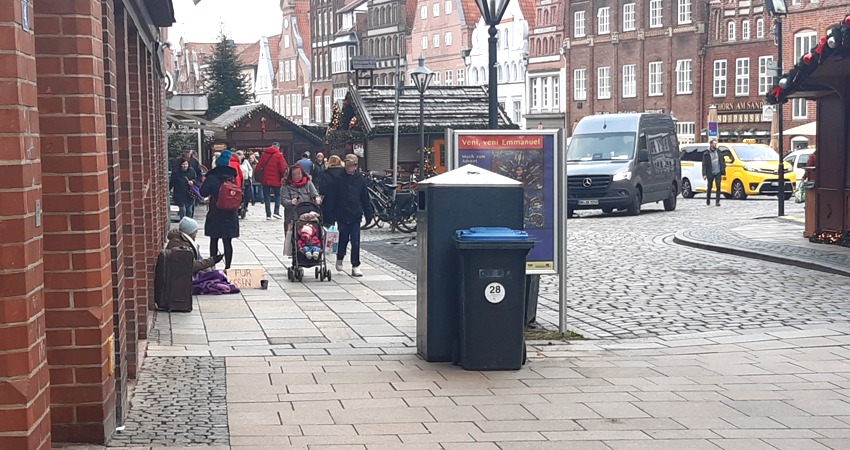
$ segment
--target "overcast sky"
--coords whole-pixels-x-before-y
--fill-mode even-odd
[[[280,33],[282,17],[280,6],[280,0],[202,0],[195,6],[192,0],[172,0],[175,10],[176,22],[169,31],[169,40],[177,44],[182,35],[187,41],[198,42],[215,42],[218,36],[221,22],[223,22],[226,31],[237,43],[249,43],[258,41],[261,36],[272,36]]]

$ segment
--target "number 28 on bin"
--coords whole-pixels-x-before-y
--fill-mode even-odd
[[[491,303],[495,304],[500,303],[504,299],[505,295],[505,289],[502,283],[494,282],[487,285],[485,289],[485,298]]]

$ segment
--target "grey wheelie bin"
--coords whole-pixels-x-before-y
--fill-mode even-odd
[[[534,245],[526,232],[507,228],[492,228],[480,227],[456,231],[455,243],[460,259],[460,294],[459,331],[454,362],[467,370],[518,370],[525,363],[525,350],[524,333],[526,321],[525,286],[526,255]]]

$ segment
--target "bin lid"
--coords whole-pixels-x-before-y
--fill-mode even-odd
[[[473,165],[467,165],[427,179],[419,183],[420,186],[484,186],[488,187],[505,186],[515,187],[523,185],[521,182],[513,179]]]
[[[456,230],[456,240],[462,242],[526,242],[531,240],[527,232],[503,227],[474,227],[467,230]]]

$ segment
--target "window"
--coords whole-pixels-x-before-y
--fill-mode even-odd
[[[550,83],[551,79],[548,77],[541,78],[542,86],[542,92],[543,108],[548,109],[551,103],[550,92]]]
[[[539,90],[541,82],[541,78],[534,78],[532,84],[532,108],[535,109],[539,108]]]
[[[730,21],[727,25],[727,37],[728,41],[735,41],[736,39],[736,24],[734,21]]]
[[[750,62],[749,58],[738,58],[736,61],[736,96],[748,96],[750,83],[749,77],[750,73]]]
[[[438,3],[434,3],[432,9],[432,17],[436,17],[439,16],[440,6],[439,1]]]
[[[284,38],[284,48],[289,48],[290,46],[290,37],[289,35],[285,35]]]
[[[428,13],[428,9],[427,5],[423,5],[420,9],[420,18],[424,20],[425,19],[427,19]]]
[[[421,48],[423,49],[427,49],[428,47],[428,40],[427,36],[422,36],[421,41]]]
[[[657,28],[663,26],[663,17],[662,0],[650,0],[650,28]]]
[[[433,46],[434,48],[438,48],[440,45],[440,35],[438,34],[434,34],[433,37]]]
[[[321,96],[317,95],[315,96],[314,97],[314,106],[315,114],[314,121],[317,123],[321,123],[322,119],[322,115],[321,113],[322,111]]]
[[[326,120],[330,120],[331,116],[331,98],[328,94],[324,96],[325,116]]]
[[[498,78],[497,79],[499,83],[502,83],[504,80],[504,71],[502,66],[500,64],[497,68],[497,74]]]
[[[597,17],[598,21],[597,34],[606,34],[610,33],[610,7],[604,7],[598,9]]]
[[[635,3],[628,3],[623,5],[623,31],[632,31],[636,29],[635,8]]]
[[[285,61],[284,64],[284,79],[285,81],[289,81],[291,80],[290,61]]]
[[[678,0],[678,24],[688,24],[692,22],[692,15],[691,8],[692,10],[691,0]]]
[[[818,39],[815,31],[805,31],[794,34],[794,60],[797,61],[804,55],[817,45]],[[808,101],[804,99],[793,99],[792,104],[792,119],[804,119],[808,118]]]
[[[636,97],[636,65],[633,64],[629,65],[624,65],[622,70],[623,74],[622,79],[623,86],[622,87],[622,96],[625,98],[632,98]]]
[[[519,101],[514,101],[513,104],[513,122],[519,124],[521,120],[521,102]]]
[[[585,11],[578,11],[574,13],[574,37],[585,37]]]
[[[291,99],[291,95],[288,93],[285,97],[285,114],[287,117],[291,116],[292,111],[291,108],[291,102],[290,104]]]
[[[465,81],[465,69],[457,69],[457,81],[459,85],[463,85]]]
[[[773,62],[773,56],[764,56],[759,58],[758,91],[759,95],[765,95],[772,87],[774,80],[773,71],[768,68]]]
[[[574,94],[573,96],[575,100],[587,100],[587,90],[586,69],[576,69],[573,76],[574,86]],[[540,79],[535,79],[535,83]]]
[[[611,76],[610,67],[599,67],[597,70],[597,99],[611,99]]]
[[[649,65],[649,85],[648,96],[658,96],[663,95],[663,62],[651,62]]]
[[[742,24],[742,40],[749,40],[750,38],[751,29],[750,28],[750,24],[749,20],[743,20],[741,26]]]
[[[503,29],[500,37],[499,38],[499,42],[501,45],[503,49],[509,49],[510,47],[509,38],[509,34],[508,29]]]
[[[560,80],[558,76],[552,77],[553,95],[553,104],[555,108],[559,107],[560,103]]]
[[[688,59],[686,60],[678,60],[676,63],[676,79],[677,83],[676,94],[692,94],[692,60]]]
[[[434,76],[433,81],[435,85],[440,85],[441,83],[441,72],[437,71],[439,72],[434,72]]]
[[[695,122],[676,122],[676,128],[677,136],[680,143],[693,143],[695,139]],[[700,152],[690,152],[697,154]]]
[[[453,5],[452,2],[454,0],[446,0],[444,6],[444,10],[446,15],[451,14],[452,12]]]
[[[756,39],[760,39],[764,38],[765,34],[765,30],[764,26],[765,24],[764,19],[760,18],[756,21]]]
[[[445,46],[451,46],[452,44],[452,33],[450,32],[446,32],[445,35],[444,39],[445,41]]]
[[[447,85],[451,85],[452,83],[453,75],[453,71],[451,70],[446,70],[445,73],[445,84]]]
[[[727,84],[726,80],[727,74],[727,60],[718,60],[714,61],[713,80],[713,93],[714,97],[725,97]]]

